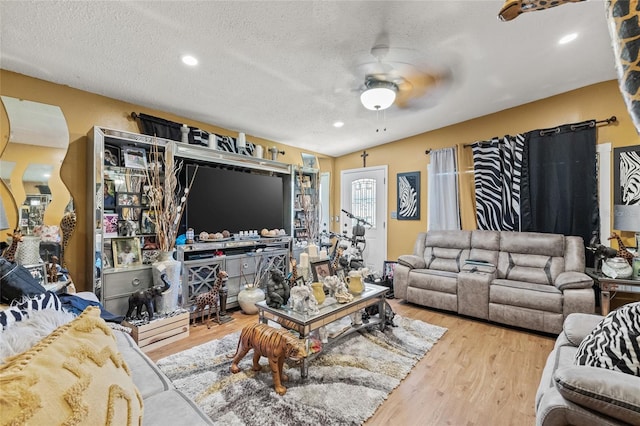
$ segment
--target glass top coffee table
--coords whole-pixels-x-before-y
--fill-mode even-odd
[[[319,312],[315,314],[307,314],[294,311],[285,307],[281,308],[272,308],[266,305],[265,301],[256,303],[259,313],[259,321],[266,324],[270,320],[278,323],[284,328],[297,331],[302,339],[308,339],[311,332],[351,314],[373,305],[378,305],[379,317],[371,317],[367,323],[354,325],[334,338],[329,338],[327,343],[323,343],[323,351],[350,334],[364,328],[378,325],[382,331],[385,327],[385,295],[389,289],[382,286],[366,283],[365,290],[351,301],[343,304],[335,302],[327,304],[333,298],[327,298],[323,304],[319,305]],[[321,352],[310,355],[303,359],[301,367],[301,376],[306,379],[308,370],[308,362],[321,353]]]

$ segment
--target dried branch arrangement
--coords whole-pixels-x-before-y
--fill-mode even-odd
[[[255,270],[255,274],[253,278],[253,283],[249,283],[241,269],[241,275],[243,278],[248,289],[249,288],[261,288],[261,285],[264,279],[269,273],[273,266],[274,266],[277,259],[276,257],[268,258],[265,256],[260,256],[257,261]]]
[[[316,195],[311,194],[307,195],[303,183],[304,175],[302,171],[302,167],[298,167],[298,179],[302,196],[300,202],[300,207],[302,210],[305,223],[304,225],[307,236],[308,242],[314,242],[318,240],[318,220],[316,211],[317,207],[317,202]]]
[[[183,166],[183,161],[175,161],[173,156],[159,151],[158,145],[155,141],[151,146],[150,163],[154,165],[145,171],[149,187],[145,193],[149,201],[150,209],[153,213],[157,236],[156,239],[159,250],[164,251],[172,251],[175,247],[175,243],[185,205],[194,179],[198,171],[197,167],[187,187],[183,189],[178,177]],[[164,168],[164,177],[161,175]]]

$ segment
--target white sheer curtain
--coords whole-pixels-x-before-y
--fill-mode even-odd
[[[431,150],[430,155],[431,162],[427,169],[428,177],[428,213],[427,226],[428,230],[457,230],[461,229],[461,225],[459,203],[459,197],[458,178],[456,156],[456,147],[436,150]]]

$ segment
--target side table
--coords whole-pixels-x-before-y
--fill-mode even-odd
[[[600,272],[595,272],[594,268],[586,268],[585,273],[591,277],[596,283],[600,289],[600,295],[601,313],[603,316],[608,314],[610,309],[610,292],[636,293],[640,293],[640,280],[625,279],[611,278],[606,276]]]

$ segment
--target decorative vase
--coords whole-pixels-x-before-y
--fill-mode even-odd
[[[41,263],[42,261],[39,250],[41,239],[39,236],[23,236],[21,241],[18,244],[15,256],[16,263],[20,265],[32,265]]]
[[[602,273],[607,276],[611,278],[617,278],[624,279],[632,277],[633,270],[632,266],[622,257],[614,257],[616,258],[609,259],[603,262],[602,269]]]
[[[349,292],[354,295],[359,295],[364,291],[364,287],[361,275],[355,271],[351,271],[347,279]]]
[[[325,296],[323,283],[319,282],[313,282],[311,285],[314,297],[319,305],[323,303],[325,300]]]
[[[246,314],[252,315],[258,313],[258,308],[254,305],[261,301],[265,300],[265,293],[261,288],[257,287],[253,287],[245,286],[244,289],[239,292],[237,298],[239,304],[242,310]]]
[[[152,265],[152,271],[154,287],[165,287],[166,284],[161,277],[164,275],[170,287],[162,293],[161,301],[156,308],[156,312],[165,314],[173,312],[179,308],[179,297],[181,290],[180,281],[181,267],[181,263],[173,258],[173,251],[161,251],[158,255],[157,260]]]

